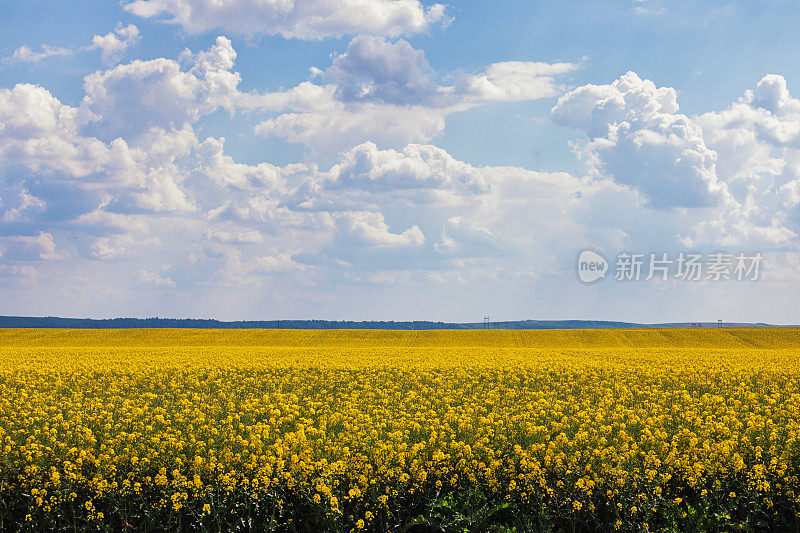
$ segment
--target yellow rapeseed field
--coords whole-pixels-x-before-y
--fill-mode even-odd
[[[93,330],[0,330],[0,531],[50,530],[369,531],[443,530],[448,531],[519,531],[576,530],[673,531],[797,530],[800,518],[800,330],[784,328],[738,329],[686,329],[498,331]]]

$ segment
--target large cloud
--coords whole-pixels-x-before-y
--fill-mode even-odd
[[[0,92],[0,172],[16,191],[14,195],[59,190],[59,196],[46,203],[65,216],[74,216],[77,195],[84,206],[94,203],[109,212],[132,213],[140,211],[163,212],[188,212],[197,210],[195,199],[182,186],[187,169],[184,161],[200,144],[192,127],[201,117],[229,103],[236,92],[239,76],[231,71],[236,55],[228,39],[221,36],[207,52],[181,54],[186,70],[176,61],[163,58],[147,61],[137,61],[88,75],[85,80],[85,95],[78,108],[64,105],[43,88],[24,84]],[[26,185],[17,179],[21,168],[47,178]],[[6,213],[10,217],[26,206],[9,206]],[[11,195],[0,192],[0,197],[9,199]],[[224,165],[224,160],[212,164]]]
[[[87,121],[86,115],[78,109],[63,104],[44,88],[28,84],[20,84],[11,89],[0,89],[0,160],[3,164],[0,171],[9,171],[11,167],[19,165],[31,171],[46,173],[64,173],[78,178],[98,171],[108,147],[96,140],[83,137],[79,130]]]
[[[695,120],[702,128],[707,145],[719,154],[718,173],[726,183],[735,201],[719,219],[697,226],[698,238],[728,242],[765,243],[771,246],[784,246],[796,244],[800,219],[800,125],[800,100],[791,97],[784,77],[772,74],[764,76],[757,84],[754,90],[749,90],[726,110],[699,115]]]
[[[378,38],[361,35],[354,38],[349,44],[346,52],[334,58],[331,66],[325,74],[325,80],[336,86],[336,92],[342,101],[376,101],[401,105],[425,103],[437,97],[439,90],[433,79],[434,74],[422,50],[414,49],[409,43],[402,39],[393,44]]]
[[[190,128],[175,132],[151,131],[146,148],[131,148],[125,140],[118,138],[109,143],[83,134],[81,130],[89,121],[84,110],[64,105],[43,88],[24,84],[0,91],[0,175],[11,189],[22,195],[23,202],[5,213],[10,217],[18,210],[48,204],[51,208],[68,203],[66,216],[71,216],[71,211],[89,198],[98,198],[104,188],[114,189],[116,202],[127,210],[137,208],[156,211],[189,210],[194,208],[179,188],[180,172],[174,162],[195,140]],[[40,188],[42,194],[56,195],[51,200],[29,199],[30,192]],[[81,189],[85,191],[79,203],[74,195]],[[0,198],[8,195],[1,191]]]
[[[677,93],[673,88],[661,87],[630,72],[608,85],[586,85],[563,95],[552,111],[553,119],[560,124],[584,130],[589,139],[577,148],[594,178],[608,178],[638,190],[651,206],[660,209],[703,208],[704,217],[683,231],[680,238],[686,246],[745,246],[766,248],[795,245],[797,238],[799,165],[800,155],[800,101],[791,97],[784,77],[767,75],[726,110],[689,117],[678,112]]]
[[[635,187],[646,195],[651,205],[658,208],[711,206],[724,200],[725,192],[716,175],[716,153],[705,145],[702,129],[688,117],[678,112],[677,93],[673,88],[657,88],[652,81],[642,79],[632,71],[608,85],[587,85],[571,91],[560,98],[552,111],[553,119],[560,124],[585,130],[590,140],[582,147],[582,154],[594,173],[611,177],[620,183]]]
[[[432,24],[444,21],[444,8],[440,3],[425,7],[417,0],[289,0],[278,2],[271,0],[137,0],[126,5],[126,10],[138,16],[151,18],[166,14],[170,22],[177,24],[190,33],[196,33],[218,28],[239,35],[280,35],[284,37],[315,40],[333,36],[337,37],[347,34],[364,33],[391,37],[428,31]]]
[[[241,76],[231,71],[236,55],[229,39],[220,36],[210,50],[196,54],[185,52],[181,58],[191,67],[185,71],[177,61],[163,58],[146,61],[139,60],[102,72],[97,72],[85,78],[85,97],[81,106],[96,116],[99,133],[109,140],[121,136],[134,137],[154,127],[166,130],[183,128],[184,124],[194,122],[200,117],[230,103],[235,94]]]
[[[562,90],[555,78],[576,69],[577,65],[569,63],[511,62],[494,63],[479,73],[456,73],[454,85],[441,85],[439,74],[430,67],[423,51],[414,48],[403,39],[393,42],[377,37],[360,35],[351,40],[345,52],[333,58],[331,66],[325,71],[315,70],[322,78],[324,86],[306,81],[288,90],[274,93],[238,95],[237,103],[240,107],[267,111],[279,114],[258,124],[254,130],[259,135],[279,137],[290,142],[305,144],[313,153],[330,155],[370,140],[382,148],[401,148],[410,143],[425,143],[432,139],[444,129],[447,115],[489,102],[533,100],[555,96]]]

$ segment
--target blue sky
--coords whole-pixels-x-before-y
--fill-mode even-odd
[[[212,317],[222,319],[300,318],[473,321],[489,314],[497,320],[579,318],[650,322],[716,320],[795,323],[800,273],[800,102],[797,24],[800,8],[796,2],[479,2],[439,3],[404,0],[289,1],[243,0],[147,0],[112,2],[36,0],[2,6],[0,36],[0,315]],[[684,280],[671,270],[666,279],[616,280],[616,258],[622,252],[678,256],[682,253],[762,255],[758,279]],[[576,258],[586,248],[599,252],[610,262],[607,276],[588,285],[578,280]]]

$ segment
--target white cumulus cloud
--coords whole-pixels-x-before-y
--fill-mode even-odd
[[[101,58],[104,63],[109,64],[117,61],[127,49],[137,43],[140,37],[138,26],[131,24],[124,26],[120,24],[115,31],[102,35],[95,35],[92,40],[92,46],[101,50]]]
[[[444,85],[440,80],[440,75],[431,68],[423,51],[413,47],[405,40],[390,41],[380,37],[360,35],[350,41],[345,52],[333,57],[331,66],[325,71],[315,70],[324,84],[304,82],[291,89],[274,93],[238,95],[237,101],[240,107],[276,113],[274,117],[264,120],[255,127],[256,134],[281,138],[290,142],[304,144],[314,153],[331,155],[367,141],[373,142],[382,148],[401,148],[410,143],[426,143],[444,130],[447,115],[493,101],[525,101],[551,97],[560,93],[563,88],[555,79],[579,67],[573,63],[509,62],[494,63],[478,74],[457,73],[454,85]]]
[[[198,33],[218,28],[239,35],[280,35],[286,38],[314,40],[351,34],[362,33],[394,37],[400,35],[426,32],[433,24],[445,22],[444,5],[434,4],[426,7],[417,0],[340,0],[332,2],[327,0],[286,0],[278,2],[271,0],[137,0],[124,6],[126,10],[141,17],[151,18],[166,15],[169,22],[177,24],[190,33]]]
[[[657,88],[652,81],[642,79],[631,71],[608,85],[589,85],[577,88],[561,97],[552,111],[553,119],[559,124],[584,129],[589,137],[580,152],[596,175],[612,177],[617,182],[635,187],[647,197],[651,205],[658,208],[712,206],[725,200],[726,190],[717,178],[716,169],[717,154],[705,145],[702,128],[685,115],[678,113],[677,94],[673,88]]]
[[[145,61],[137,60],[106,71],[93,73],[86,77],[84,87],[86,94],[81,106],[96,117],[97,128],[105,138],[112,139],[118,136],[133,137],[144,133],[151,128],[180,129],[186,124],[195,122],[202,116],[230,103],[240,79],[239,73],[232,72],[236,55],[230,40],[224,37],[218,37],[214,45],[207,51],[195,54],[185,51],[182,58],[189,68],[184,70],[178,61],[164,58]]]
[[[344,212],[336,216],[338,242],[344,246],[395,247],[420,246],[425,243],[425,238],[419,227],[415,225],[398,233],[391,232],[381,213],[371,212]]]

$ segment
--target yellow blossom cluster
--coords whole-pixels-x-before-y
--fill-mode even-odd
[[[457,520],[443,511],[461,505],[477,513],[470,518],[526,527],[520,520],[624,530],[686,529],[694,522],[720,528],[797,523],[800,498],[800,333],[795,328],[542,331],[53,330],[3,330],[0,336],[0,481],[1,529],[26,521],[55,526],[69,521],[114,529],[214,527],[224,530],[247,514],[251,523],[312,524],[331,531],[385,530],[413,523]]]

